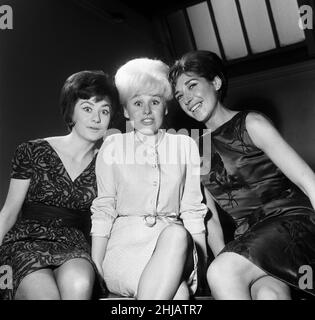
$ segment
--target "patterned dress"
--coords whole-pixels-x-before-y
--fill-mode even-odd
[[[12,171],[11,178],[18,179],[30,179],[30,185],[19,218],[13,227],[6,235],[0,250],[0,265],[7,265],[12,268],[13,276],[13,288],[1,289],[0,294],[1,299],[13,299],[19,284],[26,275],[43,268],[55,268],[73,258],[85,258],[93,264],[90,255],[89,233],[90,227],[90,207],[93,200],[96,196],[95,157],[80,175],[72,181],[57,153],[46,140],[40,139],[20,144],[12,160]]]
[[[312,285],[303,282],[304,267],[315,271],[315,213],[308,198],[289,180],[261,149],[257,148],[252,141],[246,129],[245,122],[248,111],[242,111],[211,133],[211,171],[202,176],[202,183],[211,193],[220,207],[233,218],[236,228],[234,235],[234,241],[229,242],[222,252],[235,252],[246,258],[270,275],[298,289],[304,289],[315,296],[314,279]]]

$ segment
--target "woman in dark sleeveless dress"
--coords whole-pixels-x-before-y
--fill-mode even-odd
[[[208,240],[215,257],[208,270],[207,277],[212,294],[217,299],[291,299],[291,287],[304,290],[315,296],[313,277],[311,273],[315,268],[315,214],[313,209],[315,204],[315,175],[309,167],[283,139],[268,119],[260,113],[253,111],[233,111],[224,106],[222,102],[227,89],[227,80],[222,62],[214,53],[203,51],[194,51],[186,54],[172,66],[170,73],[170,78],[177,100],[184,111],[191,117],[205,124],[209,131],[203,138],[211,141],[211,168],[206,172],[204,163],[202,180],[208,205],[213,215],[208,223]],[[236,227],[233,240],[225,245],[216,207],[215,202],[234,219]]]
[[[0,265],[5,265],[13,276],[13,282],[8,279],[7,288],[1,288],[0,295],[4,299],[91,299],[96,269],[90,256],[90,206],[97,193],[95,176],[96,142],[104,136],[109,124],[117,99],[116,89],[105,73],[101,71],[83,71],[70,76],[66,81],[61,93],[61,107],[63,116],[70,131],[69,135],[34,140],[23,143],[18,147],[12,161],[12,171],[8,195],[0,215]]]

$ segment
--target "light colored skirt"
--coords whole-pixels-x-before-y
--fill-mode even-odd
[[[116,219],[112,229],[111,234],[109,239],[103,264],[104,279],[106,283],[108,290],[113,293],[121,296],[136,297],[139,282],[141,275],[150,259],[156,246],[158,237],[165,228],[175,222],[171,222],[166,219],[157,219],[155,226],[149,227],[145,224],[143,216],[123,216]],[[194,269],[189,278],[188,284],[191,294],[195,293],[197,286],[197,267],[198,259],[196,250],[194,245],[193,255],[194,259]]]

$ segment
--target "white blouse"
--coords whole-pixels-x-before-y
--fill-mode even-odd
[[[200,161],[198,149],[196,143],[188,136],[176,134],[170,134],[160,130],[161,136],[158,143],[154,145],[146,143],[145,136],[133,131],[125,134],[115,134],[108,137],[104,142],[98,154],[96,162],[96,171],[98,195],[91,205],[92,217],[92,223],[91,236],[109,236],[115,219],[120,216],[153,216],[157,219],[177,219],[182,220],[187,230],[192,234],[205,232],[204,218],[207,211],[206,205],[202,203],[202,196],[200,186]]]

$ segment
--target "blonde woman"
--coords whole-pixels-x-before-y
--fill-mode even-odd
[[[117,134],[109,137],[104,143],[97,158],[96,169],[98,188],[98,196],[92,203],[92,256],[110,291],[117,294],[138,299],[187,299],[196,291],[197,269],[197,258],[194,241],[205,251],[205,233],[204,218],[207,208],[201,203],[202,197],[200,188],[199,167],[199,154],[195,143],[188,136],[167,134],[161,127],[167,110],[167,103],[171,98],[171,88],[167,80],[168,68],[162,61],[144,58],[130,60],[118,70],[115,76],[115,81],[126,118],[130,120],[134,130],[125,134]]]

